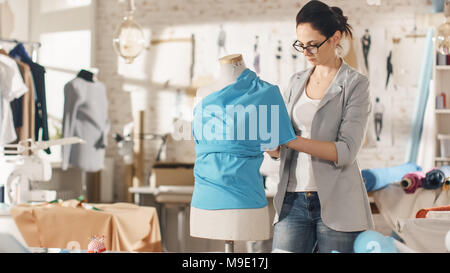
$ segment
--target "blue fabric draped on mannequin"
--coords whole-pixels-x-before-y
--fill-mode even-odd
[[[267,204],[262,177],[259,171],[263,160],[263,154],[266,149],[271,149],[295,139],[296,137],[283,100],[278,87],[261,80],[253,71],[246,69],[235,82],[205,97],[194,109],[193,133],[196,144],[196,150],[197,156],[194,168],[195,184],[191,205],[196,208],[211,210],[264,208]]]

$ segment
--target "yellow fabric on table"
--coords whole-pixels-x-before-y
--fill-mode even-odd
[[[79,243],[82,250],[87,250],[90,237],[94,235],[105,235],[105,246],[108,251],[158,252],[162,252],[160,229],[156,209],[152,207],[142,207],[127,203],[105,204],[89,204],[101,210],[98,211],[77,206],[78,201],[69,199],[61,204],[19,205],[11,209],[11,214],[24,239],[29,247],[68,249],[69,243],[74,241]]]

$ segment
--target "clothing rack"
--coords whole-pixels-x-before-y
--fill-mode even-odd
[[[41,46],[42,45],[40,42],[28,41],[22,41],[15,39],[6,39],[0,38],[0,43],[13,43],[17,44],[21,43],[25,45],[31,45],[32,47],[32,54],[31,52],[33,62],[37,62],[37,56],[38,58],[37,51]]]

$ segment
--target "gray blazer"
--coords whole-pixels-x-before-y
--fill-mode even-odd
[[[369,91],[369,82],[367,78],[350,67],[343,61],[341,66],[334,80],[319,105],[313,120],[311,131],[311,139],[323,141],[331,141],[335,143],[338,155],[338,162],[336,163],[312,157],[312,169],[318,191],[321,208],[322,221],[331,229],[347,232],[373,229],[374,225],[367,193],[356,157],[362,145],[365,135],[369,116],[372,108]],[[274,198],[275,215],[274,224],[279,221],[279,217],[288,183],[290,164],[293,157],[294,151],[282,146],[280,153],[280,180],[277,192]],[[313,70],[312,68],[295,74],[291,78],[289,86],[283,95],[291,119],[294,104],[298,101]]]

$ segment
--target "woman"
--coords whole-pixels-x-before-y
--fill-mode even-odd
[[[267,152],[272,156],[280,159],[280,181],[274,201],[275,210],[273,250],[296,252],[313,252],[316,247],[319,252],[329,253],[333,251],[352,252],[354,240],[361,231],[374,228],[368,197],[356,157],[362,145],[371,109],[368,79],[348,66],[336,52],[342,49],[339,44],[343,35],[352,36],[351,28],[339,7],[331,7],[319,1],[310,1],[300,11],[297,16],[297,40],[293,46],[302,53],[314,67],[293,75],[284,96],[288,111],[298,138],[274,151]]]

